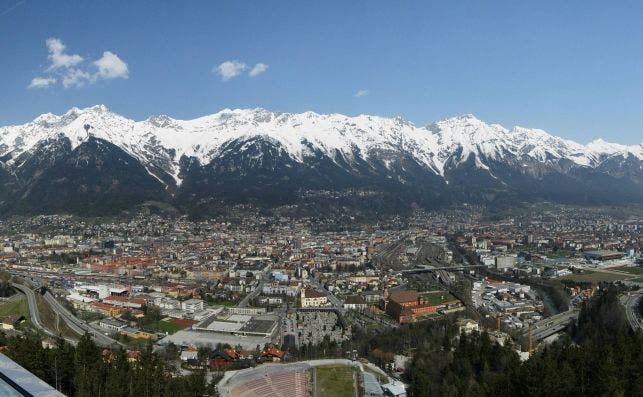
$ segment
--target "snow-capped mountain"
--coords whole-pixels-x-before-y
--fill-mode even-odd
[[[509,129],[497,124],[488,124],[470,115],[453,117],[422,128],[402,119],[362,115],[353,117],[336,114],[325,115],[309,112],[298,114],[276,113],[261,109],[228,109],[192,120],[177,120],[165,115],[151,117],[143,121],[129,120],[100,105],[83,109],[73,108],[63,115],[45,114],[26,124],[0,128],[0,179],[6,186],[0,196],[7,208],[34,207],[28,204],[37,191],[69,190],[74,202],[85,203],[89,191],[97,204],[107,191],[118,197],[138,192],[132,199],[137,202],[153,199],[181,204],[189,201],[207,205],[228,201],[271,198],[280,203],[295,202],[303,191],[357,189],[400,193],[398,199],[431,205],[476,200],[494,201],[505,195],[574,201],[574,186],[579,190],[576,195],[588,202],[611,202],[597,188],[589,189],[594,181],[620,188],[611,193],[621,193],[620,201],[638,200],[643,197],[642,178],[643,144],[628,146],[597,140],[585,145],[553,136],[541,130],[516,127]],[[91,178],[82,173],[87,166],[93,169]],[[129,182],[135,176],[139,183],[134,189]],[[123,178],[114,177],[114,166]],[[38,205],[38,210],[45,211],[47,205]],[[67,170],[58,176],[54,170]]]

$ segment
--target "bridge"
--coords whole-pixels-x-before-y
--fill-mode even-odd
[[[417,267],[410,269],[402,270],[401,273],[404,274],[415,274],[433,272],[440,270],[453,271],[472,269],[479,268],[485,268],[488,266],[480,264],[481,265],[468,265],[450,266],[434,267],[429,265],[425,265],[421,267]]]
[[[568,327],[568,325],[577,319],[579,314],[579,310],[575,309],[573,310],[569,310],[544,319],[537,322],[532,325],[532,330],[533,334],[532,337],[534,342],[538,342],[554,334],[563,330]],[[523,329],[523,335],[527,338],[529,331],[528,327],[527,329]]]

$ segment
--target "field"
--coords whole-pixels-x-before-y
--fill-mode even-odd
[[[424,298],[427,302],[433,305],[441,304],[445,302],[456,300],[456,298],[447,291],[439,292],[420,293],[420,296]]]
[[[173,334],[180,330],[186,329],[186,326],[175,323],[171,318],[169,321],[160,320],[149,324],[146,328],[150,328],[152,330],[156,332],[160,332],[164,333]]]
[[[562,277],[562,279],[575,281],[578,282],[588,282],[597,283],[602,281],[605,282],[609,282],[619,280],[629,279],[631,277],[620,274],[614,273],[601,272],[585,271],[584,273],[576,274],[571,275]]]
[[[27,299],[23,297],[19,300],[0,304],[0,318],[11,315],[20,315],[24,316],[25,320],[21,325],[23,327],[30,327],[31,323],[29,309]]]
[[[353,390],[353,368],[351,367],[340,365],[332,365],[328,366],[316,367],[316,396],[321,397],[351,397],[354,395]]]
[[[629,267],[624,266],[620,267],[613,268],[610,270],[613,270],[630,274],[643,276],[643,268],[641,267]]]

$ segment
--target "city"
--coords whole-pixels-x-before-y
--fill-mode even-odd
[[[559,1],[295,1],[84,1],[0,0],[0,397],[532,397],[643,396],[643,376],[643,58],[643,2]]]
[[[309,220],[238,214],[231,219],[190,220],[186,217],[167,218],[143,212],[129,221],[99,222],[72,216],[41,216],[3,221],[0,226],[3,242],[1,267],[17,292],[0,305],[4,332],[8,335],[36,332],[49,336],[42,341],[54,345],[58,335],[75,346],[86,332],[103,349],[124,349],[134,362],[147,345],[167,357],[168,364],[184,375],[204,367],[221,395],[242,395],[246,387],[280,389],[284,385],[260,383],[262,363],[281,362],[284,367],[272,366],[268,369],[303,390],[319,389],[318,361],[359,369],[353,380],[359,390],[391,395],[403,391],[414,349],[387,351],[386,345],[371,349],[363,345],[364,335],[383,333],[415,323],[449,321],[463,332],[486,330],[496,342],[511,345],[522,360],[560,338],[578,317],[582,304],[606,283],[619,283],[622,304],[632,329],[642,329],[639,287],[643,284],[643,259],[641,252],[642,217],[634,213],[617,220],[609,209],[535,205],[519,214],[492,221],[485,219],[483,209],[474,206],[436,212],[417,212],[410,218],[393,217],[376,225],[327,223],[323,232]]]

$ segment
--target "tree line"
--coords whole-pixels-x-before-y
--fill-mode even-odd
[[[7,347],[5,354],[38,377],[66,395],[81,397],[147,397],[166,396],[171,397],[186,396],[214,396],[216,379],[208,383],[204,370],[197,369],[186,375],[182,375],[164,358],[152,352],[152,346],[148,345],[139,353],[131,354],[121,349],[110,351],[104,351],[94,343],[88,335],[83,336],[75,347],[60,338],[55,341],[55,348],[43,347],[40,337],[33,335],[28,335],[8,338],[1,334],[0,344]]]

